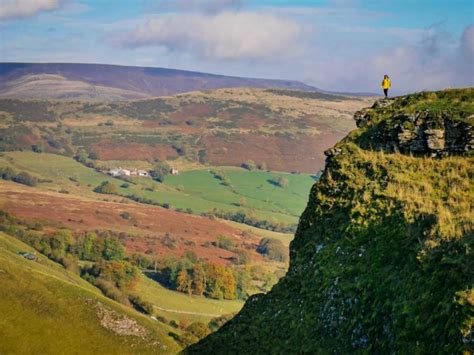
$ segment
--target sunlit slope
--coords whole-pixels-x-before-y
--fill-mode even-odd
[[[21,251],[34,253],[33,249],[11,237],[0,232],[0,352],[7,354],[41,353],[46,354],[73,353],[92,354],[173,353],[179,352],[179,347],[168,334],[172,330],[165,325],[147,318],[132,310],[103,297],[99,291],[75,274],[71,273],[39,254],[36,261],[28,260],[17,253]]]

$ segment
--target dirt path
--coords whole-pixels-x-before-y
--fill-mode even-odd
[[[213,314],[196,312],[186,311],[182,311],[178,310],[170,309],[163,308],[155,305],[153,305],[153,307],[159,310],[167,312],[182,314],[196,315],[198,316],[217,317],[221,316],[223,314]]]

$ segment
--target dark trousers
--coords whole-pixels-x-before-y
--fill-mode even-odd
[[[386,99],[388,96],[388,89],[383,89],[385,97]]]

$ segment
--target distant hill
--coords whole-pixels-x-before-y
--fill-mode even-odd
[[[42,146],[46,152],[74,155],[78,148],[83,148],[98,160],[171,161],[181,160],[215,166],[239,166],[249,160],[276,171],[315,173],[322,168],[325,158],[323,152],[355,127],[351,114],[373,102],[370,98],[345,97],[321,93],[282,89],[233,88],[183,94],[170,97],[114,102],[70,102],[47,100],[0,99],[0,117],[5,118],[5,125],[0,130],[0,151],[31,150],[33,145]],[[63,125],[60,129],[51,130],[51,124]]]
[[[246,87],[257,88],[275,88],[294,89],[317,92],[316,88],[297,81],[285,80],[276,80],[236,77],[164,68],[126,66],[96,64],[46,63],[0,63],[0,97],[75,100],[91,100],[102,101],[125,100],[161,96],[167,96],[185,92],[224,88]]]

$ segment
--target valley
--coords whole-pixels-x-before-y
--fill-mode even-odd
[[[177,347],[185,347],[202,337],[188,329],[201,328],[215,330],[240,310],[246,298],[256,293],[267,292],[286,272],[288,265],[288,249],[300,215],[307,201],[307,192],[317,179],[324,160],[323,151],[353,127],[351,112],[366,105],[369,99],[279,89],[228,88],[211,91],[186,93],[175,96],[126,101],[77,101],[0,98],[0,209],[5,215],[2,228],[8,235],[20,238],[65,267],[71,273],[89,281],[92,288],[118,302],[147,315],[152,320],[172,329],[172,340]],[[126,286],[109,274],[111,269],[133,270],[134,281]],[[106,253],[107,242],[119,246],[117,261]],[[104,251],[85,254],[82,250],[91,241]],[[204,289],[198,284],[201,271],[206,277]],[[135,169],[148,176],[123,175]],[[56,237],[67,246],[57,251]]]

